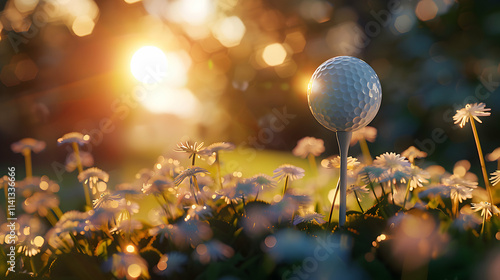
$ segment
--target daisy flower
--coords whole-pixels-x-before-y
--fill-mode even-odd
[[[489,161],[497,161],[497,169],[499,169],[500,171],[500,147],[498,148],[497,148],[492,152],[491,153],[486,155],[486,159]]]
[[[312,212],[310,213],[299,215],[294,218],[293,225],[297,225],[304,222],[307,223],[315,223],[321,225],[327,222],[323,219],[324,217],[324,215],[319,214],[315,212]]]
[[[322,160],[321,165],[325,168],[336,168],[336,169],[340,168],[340,156],[332,156],[330,157]],[[352,170],[359,166],[361,164],[360,163],[357,158],[356,158],[349,156],[347,159],[347,168],[348,170]]]
[[[45,149],[46,143],[42,141],[36,140],[32,138],[24,138],[19,141],[12,144],[11,147],[12,151],[16,153],[22,153],[25,159],[26,177],[28,178],[32,177],[32,172],[31,151],[38,153]]]
[[[26,178],[16,184],[16,188],[21,191],[22,195],[26,198],[30,196],[34,193],[40,191],[44,191],[52,193],[56,193],[60,190],[60,186],[54,181],[49,179],[46,175],[40,177],[34,176],[36,177]]]
[[[57,141],[59,145],[61,145],[67,143],[75,143],[81,146],[84,145],[88,143],[90,139],[90,136],[88,135],[83,135],[82,133],[76,132],[72,132],[64,135],[60,138]]]
[[[308,158],[311,169],[317,171],[316,162],[315,157],[316,157],[323,153],[325,149],[323,140],[312,137],[304,137],[298,141],[296,147],[292,150],[292,154],[297,157]]]
[[[65,166],[66,171],[71,172],[75,170],[78,166],[78,162],[76,156],[77,155],[73,152],[68,155],[66,159]],[[90,167],[94,165],[94,159],[91,153],[80,151],[79,155],[80,157],[81,163],[83,167]]]
[[[361,175],[362,173],[362,178],[365,183],[376,182],[380,182],[385,171],[386,170],[380,167],[376,167],[371,165],[369,166],[365,166],[360,172]]]
[[[285,178],[284,189],[283,194],[285,194],[288,186],[288,182],[303,178],[305,173],[304,169],[288,164],[283,164],[273,171],[274,175],[272,178],[278,180],[276,181],[280,181],[284,178]]]
[[[41,249],[41,248],[45,242],[44,238],[41,236],[32,236],[34,237],[27,238],[22,242],[20,242],[18,247],[17,252],[23,254],[28,257],[32,257],[40,253]]]
[[[76,161],[76,165],[78,169],[78,173],[81,174],[83,170],[82,160],[81,160],[79,147],[88,143],[90,139],[90,135],[84,135],[80,133],[76,132],[72,132],[64,135],[57,140],[59,146],[66,143],[71,143],[72,147],[75,157]],[[85,197],[86,205],[86,209],[92,209],[91,201],[88,187],[85,182],[83,185]]]
[[[255,200],[257,200],[260,190],[264,190],[264,188],[275,188],[277,183],[276,182],[272,177],[266,174],[257,174],[247,179],[247,183],[248,182],[254,185],[257,190],[257,193],[255,197]]]
[[[44,150],[46,146],[46,144],[44,141],[40,141],[32,138],[24,138],[19,141],[12,144],[11,147],[12,151],[16,153],[22,153],[24,154],[27,150],[31,151],[35,153],[38,153]]]
[[[47,232],[45,236],[45,240],[47,240],[47,243],[55,254],[68,253],[73,250],[74,246],[75,245],[71,236],[68,232],[58,232],[58,228],[52,228]]]
[[[460,187],[469,188],[474,189],[472,188],[477,188],[478,184],[477,182],[473,182],[455,174],[443,179],[442,180],[443,184],[454,187]]]
[[[264,190],[264,188],[272,188],[276,187],[276,181],[270,176],[266,174],[257,174],[247,179],[248,182],[254,184],[256,188],[260,190],[260,189]]]
[[[190,179],[190,186],[192,193],[195,198],[197,205],[198,203],[198,199],[196,195],[197,190],[199,192],[200,190],[197,182],[196,175],[197,174],[206,174],[210,173],[205,169],[200,167],[193,166],[191,167],[186,169],[179,174],[174,180],[174,184],[177,186],[181,184],[185,179],[189,177]]]
[[[460,203],[467,199],[472,198],[472,189],[477,188],[477,182],[470,181],[458,175],[454,174],[446,178],[443,178],[442,181],[443,186],[448,188],[448,191],[443,192],[443,195],[449,195],[452,203],[452,212],[456,218],[458,214],[459,204]]]
[[[472,129],[477,149],[481,167],[486,190],[487,190],[490,199],[490,203],[493,204],[492,186],[491,186],[489,181],[488,176],[485,165],[484,158],[477,131],[476,126],[474,120],[478,121],[479,123],[483,122],[477,117],[482,116],[488,116],[492,113],[486,112],[491,110],[490,108],[486,108],[484,103],[476,103],[472,104],[468,104],[463,108],[457,111],[457,112],[453,118],[455,120],[455,124],[460,123],[459,126],[463,127],[468,120],[470,119]]]
[[[241,195],[237,192],[236,187],[236,186],[232,187],[227,187],[222,190],[218,191],[217,192],[217,196],[221,199],[222,199],[227,203],[225,204],[233,205],[232,207],[234,207],[234,205],[232,204],[238,204],[240,199],[241,199]],[[237,211],[233,208],[234,211],[236,212]]]
[[[193,166],[191,167],[186,169],[179,174],[174,180],[175,185],[177,186],[181,184],[185,179],[189,177],[194,177],[197,173],[206,174],[210,173],[205,169],[200,167]]]
[[[272,178],[278,181],[280,181],[285,178],[286,180],[287,178],[292,181],[300,179],[304,177],[304,173],[305,173],[304,169],[288,164],[283,164],[273,171],[274,175]]]
[[[495,172],[491,173],[492,177],[490,179],[491,183],[493,186],[497,185],[500,181],[500,170],[496,170]]]
[[[408,182],[403,204],[403,209],[405,209],[406,201],[410,192],[418,187],[423,187],[423,184],[425,184],[429,183],[430,175],[428,172],[423,170],[417,166],[413,165],[411,165],[411,167],[407,169],[409,171],[408,176],[409,174]],[[403,182],[405,182],[406,178],[405,179],[404,177]]]
[[[485,201],[481,201],[480,203],[471,203],[471,209],[475,212],[481,211],[481,217],[482,217],[486,220],[490,218],[492,215],[492,208],[490,203]]]
[[[233,143],[227,142],[218,142],[214,143],[205,148],[202,153],[205,155],[210,155],[216,153],[217,153],[220,151],[231,151],[235,149],[235,145]]]
[[[351,147],[352,146],[362,139],[366,140],[370,142],[374,142],[376,140],[377,134],[377,129],[373,127],[369,126],[366,126],[362,128],[353,132],[352,135],[350,143]]]
[[[88,185],[92,191],[93,195],[99,192],[103,192],[107,189],[107,184],[106,184],[109,180],[109,174],[106,172],[96,167],[91,167],[81,172],[78,176],[78,180],[85,185],[88,184]]]
[[[397,171],[406,172],[410,166],[410,162],[405,158],[398,154],[394,153],[384,153],[376,158],[373,162],[373,167],[378,167],[384,169],[384,172],[380,178],[382,178],[381,182],[382,181],[394,179]]]
[[[184,269],[184,265],[188,262],[189,258],[185,255],[181,253],[173,251],[168,253],[161,256],[159,261],[157,265],[155,266],[154,271],[157,274],[164,277],[168,277],[174,273],[181,273]]]
[[[37,212],[40,216],[44,217],[50,214],[54,215],[50,212],[51,208],[55,208],[59,206],[59,200],[57,196],[53,194],[46,192],[35,192],[33,195],[26,199],[22,205],[23,209],[28,213],[32,213]]]
[[[385,153],[376,157],[373,163],[373,166],[385,169],[385,174],[387,178],[393,178],[395,171],[403,171],[410,167],[408,160],[400,155],[393,152],[389,153]]]
[[[53,228],[56,228],[56,232],[59,234],[66,232],[70,232],[76,235],[81,234],[79,235],[84,235],[90,231],[90,222],[88,219],[90,215],[90,211],[88,212],[80,212],[75,210],[71,210],[63,214],[60,219]]]
[[[409,159],[410,163],[414,164],[414,159],[419,158],[425,158],[427,155],[427,153],[420,150],[413,146],[411,146],[401,153],[402,156]]]
[[[482,122],[478,117],[483,116],[489,116],[492,114],[488,111],[492,110],[489,108],[485,108],[486,105],[483,103],[475,103],[473,104],[468,104],[463,108],[459,110],[457,110],[455,115],[453,117],[454,123],[459,125],[461,128],[472,118],[479,122],[479,123],[483,123]]]
[[[298,141],[296,147],[292,150],[292,154],[295,156],[305,158],[309,156],[309,155],[318,156],[322,154],[320,153],[323,153],[325,149],[323,140],[312,137],[304,137]]]
[[[202,141],[199,145],[196,141],[194,144],[190,144],[188,140],[184,143],[180,142],[182,143],[177,144],[177,148],[173,151],[187,153],[189,154],[189,158],[192,158],[192,163],[193,167],[195,165],[195,161],[197,154],[204,150],[203,147],[204,143]]]
[[[102,170],[96,167],[92,167],[87,169],[80,174],[78,176],[79,182],[83,182],[87,183],[89,181],[95,183],[99,180],[106,182],[108,182],[109,178],[109,174]]]

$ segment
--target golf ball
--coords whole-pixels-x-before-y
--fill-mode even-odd
[[[376,115],[380,107],[382,95],[380,82],[376,73],[367,63],[360,59],[348,56],[339,56],[330,59],[321,64],[313,74],[309,84],[307,93],[310,110],[318,122],[328,129],[334,131],[354,131],[364,127],[370,123]]]

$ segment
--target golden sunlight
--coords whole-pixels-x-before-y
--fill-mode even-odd
[[[144,46],[135,52],[131,59],[130,66],[132,74],[136,79],[145,84],[156,84],[160,83],[164,79],[166,75],[167,67],[168,62],[165,54],[162,50],[157,47],[153,46]]]

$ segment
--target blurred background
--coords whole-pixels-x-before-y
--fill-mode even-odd
[[[406,0],[380,1],[260,0],[10,0],[0,2],[0,153],[2,166],[23,166],[23,156],[11,152],[10,144],[26,136],[45,141],[48,147],[33,159],[35,175],[45,174],[54,179],[70,147],[57,147],[56,140],[66,133],[75,131],[91,135],[91,144],[82,149],[94,155],[96,165],[108,171],[121,168],[128,162],[152,164],[158,155],[172,151],[181,139],[209,143],[229,140],[237,145],[237,153],[242,157],[253,157],[255,151],[270,150],[291,151],[301,137],[310,136],[325,139],[324,157],[338,153],[334,134],[315,121],[308,108],[306,91],[311,74],[324,61],[334,56],[347,55],[359,57],[371,65],[381,80],[383,95],[381,109],[371,125],[379,130],[377,140],[369,144],[372,156],[391,151],[400,152],[413,145],[429,153],[426,165],[438,163],[450,170],[455,162],[462,159],[471,160],[475,172],[480,175],[478,160],[470,125],[460,129],[451,121],[455,111],[468,103],[485,102],[493,114],[477,126],[485,154],[499,146],[500,100],[500,1]],[[353,146],[350,154],[360,154],[359,147]]]

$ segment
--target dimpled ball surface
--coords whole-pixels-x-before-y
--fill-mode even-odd
[[[310,110],[318,122],[327,128],[333,131],[353,131],[362,128],[370,123],[376,115],[379,109],[381,102],[381,87],[378,77],[375,72],[367,63],[360,59],[348,56],[337,56],[326,61],[317,68],[310,81],[307,94]]]

